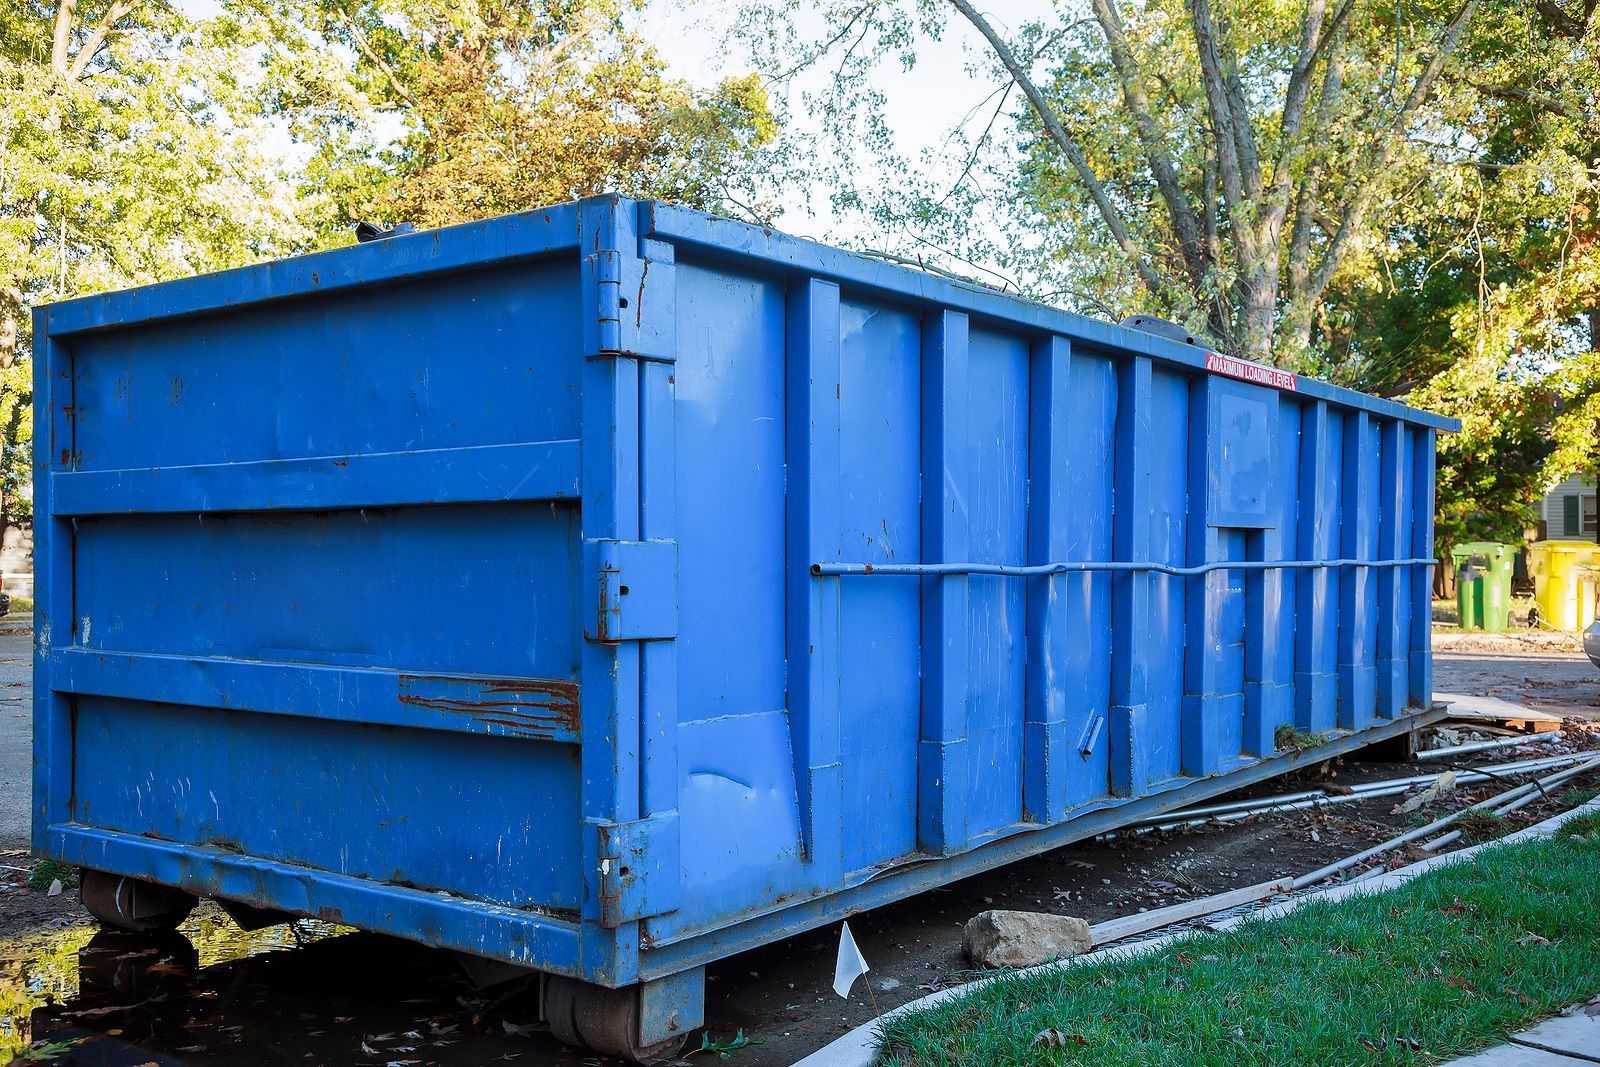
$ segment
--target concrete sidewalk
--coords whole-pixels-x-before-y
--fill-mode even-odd
[[[1509,1042],[1468,1057],[1450,1061],[1443,1067],[1591,1067],[1600,1062],[1600,1016],[1589,1016],[1580,1008],[1575,1014],[1551,1019],[1533,1028],[1512,1036]]]

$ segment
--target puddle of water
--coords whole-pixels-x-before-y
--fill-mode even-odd
[[[485,990],[473,985],[452,955],[423,946],[308,920],[246,933],[210,902],[203,902],[177,934],[133,935],[81,926],[0,942],[0,1064],[46,1063],[61,1067],[201,1067],[289,1063],[429,1067],[463,1067],[505,1061],[524,1067],[600,1062],[563,1047],[537,1029],[536,982],[524,978]]]
[[[105,982],[115,993],[134,985],[136,973],[153,969],[156,977],[183,974],[201,968],[304,945],[354,931],[312,918],[247,932],[233,923],[215,903],[203,900],[175,935],[162,938],[140,938],[103,931],[89,924],[0,943],[0,1064],[36,1059],[38,1054],[24,1055],[33,1041],[32,1019],[36,1011],[68,1003],[79,997],[86,983]]]

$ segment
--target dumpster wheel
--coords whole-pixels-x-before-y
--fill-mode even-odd
[[[675,1058],[687,1040],[687,1033],[654,1044],[640,1046],[639,990],[638,986],[614,989],[553,975],[544,981],[543,1014],[554,1036],[565,1044],[588,1048],[596,1052],[642,1064],[653,1064]]]
[[[86,868],[80,870],[80,898],[87,911],[104,926],[136,933],[171,932],[189,915],[196,903],[195,897],[179,889],[146,880]]]

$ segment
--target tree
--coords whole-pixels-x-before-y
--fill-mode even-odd
[[[1390,214],[1379,266],[1338,297],[1350,311],[1335,343],[1348,351],[1349,385],[1397,395],[1462,419],[1462,433],[1441,438],[1438,535],[1441,550],[1457,540],[1520,540],[1535,522],[1534,505],[1547,487],[1574,473],[1596,471],[1600,406],[1600,118],[1596,109],[1600,72],[1592,60],[1599,30],[1590,1],[1542,0],[1534,5],[1488,6],[1462,44],[1462,64],[1453,74],[1459,107],[1435,124],[1424,168],[1412,179],[1416,202]]]
[[[624,20],[634,7],[625,0],[480,0],[464,4],[441,0],[307,0],[287,6],[261,0],[254,9],[279,111],[295,113],[295,133],[316,151],[306,171],[307,188],[321,195],[320,225],[330,230],[370,216],[436,226],[554,203],[607,190],[666,198],[694,206],[764,216],[772,209],[756,196],[766,169],[763,150],[777,131],[762,84],[756,76],[732,77],[705,93],[666,75],[663,59]],[[340,79],[358,90],[373,121],[353,121],[349,106],[318,107],[318,101],[341,99]],[[305,41],[314,41],[327,61],[308,67],[301,57]]]
[[[1464,431],[1440,437],[1439,545],[1475,538],[1519,540],[1546,485],[1576,470],[1595,470],[1600,404],[1600,129],[1595,0],[1539,0],[1526,6],[1459,1],[1398,5],[1309,0],[1279,6],[1198,0],[1076,0],[1037,21],[1001,32],[968,0],[927,0],[917,5],[856,0],[831,7],[823,33],[804,36],[791,8],[757,3],[754,39],[774,42],[765,67],[776,81],[826,57],[833,85],[810,101],[836,137],[865,129],[861,144],[889,150],[862,72],[886,55],[914,64],[920,42],[953,26],[966,30],[1003,88],[947,141],[938,180],[912,178],[910,203],[872,202],[871,190],[849,189],[841,198],[922,255],[937,247],[1003,270],[1025,292],[1114,318],[1137,310],[1164,313],[1240,352],[1460,417]],[[968,221],[996,204],[1001,212],[985,237]]]
[[[948,0],[948,5],[921,4],[923,31],[939,26],[941,9],[956,14],[976,35],[1027,103],[1020,127],[1027,144],[1021,191],[1037,210],[1033,226],[1058,229],[1038,236],[1046,259],[1102,262],[1097,298],[1105,304],[1154,308],[1208,332],[1222,345],[1261,361],[1305,365],[1331,285],[1373,235],[1373,209],[1391,189],[1396,166],[1480,6],[1480,0],[1414,5],[1406,22],[1396,26],[1389,10],[1351,0],[1309,0],[1303,5],[1212,4],[1212,0],[1158,0],[1121,6],[1114,0],[1084,0],[1007,38],[968,0]],[[914,63],[915,18],[889,0],[861,0],[831,9],[825,39],[846,54],[841,70],[895,50]],[[825,51],[806,41],[800,53],[819,56]],[[837,97],[825,106],[847,108]]]
[[[0,512],[9,519],[31,513],[25,493],[31,461],[30,306],[69,296],[230,266],[293,250],[308,240],[292,186],[258,147],[267,136],[237,72],[250,69],[249,56],[235,43],[161,2],[118,0],[103,2],[23,0],[0,13],[0,230],[0,422],[4,451],[0,467]]]

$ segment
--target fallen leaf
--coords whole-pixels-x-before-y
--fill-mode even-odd
[[[1394,808],[1394,813],[1404,814],[1415,811],[1436,799],[1443,793],[1449,791],[1454,787],[1456,776],[1455,771],[1445,771],[1436,780],[1419,794]]]
[[[529,1025],[523,1025],[515,1024],[507,1020],[502,1020],[502,1025],[505,1033],[509,1035],[520,1036],[531,1036],[538,1032],[537,1026]]]
[[[63,890],[63,884],[60,879],[53,879],[47,891],[47,896],[52,897],[60,895]]]
[[[1550,940],[1542,936],[1532,932],[1527,932],[1516,939],[1515,943],[1519,946],[1526,947],[1534,945],[1549,945],[1553,943]]]
[[[1081,1035],[1074,1033],[1067,1033],[1052,1027],[1038,1032],[1030,1043],[1030,1047],[1044,1044],[1051,1048],[1075,1045],[1082,1047],[1088,1046],[1089,1042]]]
[[[111,1006],[113,1007],[89,1008],[68,1012],[67,1015],[78,1018],[96,1018],[114,1014],[124,1013],[131,1010],[131,1006]]]

